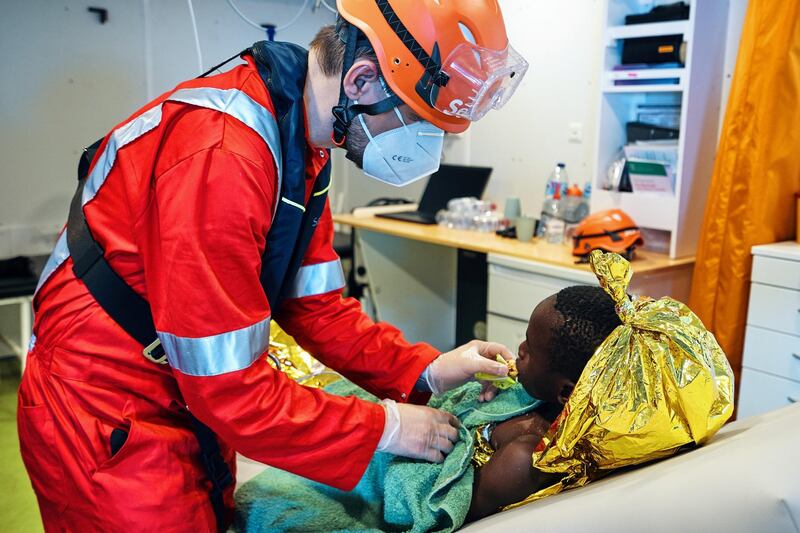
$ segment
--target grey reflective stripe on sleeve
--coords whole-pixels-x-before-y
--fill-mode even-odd
[[[279,182],[276,190],[280,190],[282,171],[282,164],[279,129],[276,121],[271,112],[252,99],[249,95],[237,89],[196,88],[179,90],[168,97],[166,101],[180,102],[225,113],[247,125],[261,137],[272,153],[276,165]],[[84,189],[82,201],[84,205],[95,197],[113,167],[118,150],[155,128],[161,123],[163,103],[138,116],[113,132],[103,152],[98,159],[90,174]]]
[[[85,183],[82,198],[82,205],[85,205],[96,196],[114,165],[118,151],[124,147],[155,128],[160,124],[162,115],[161,104],[145,112],[112,132],[105,146],[103,151],[97,159]]]
[[[69,256],[69,251],[67,243],[67,234],[65,229],[60,236],[42,272],[34,294],[36,294],[40,288],[53,273]]]
[[[329,262],[305,266],[300,268],[291,289],[287,295],[288,298],[300,298],[329,293],[343,288],[346,284],[341,262],[337,259]]]
[[[260,136],[271,151],[277,169],[278,181],[276,191],[280,191],[282,178],[282,162],[279,127],[272,113],[252,99],[249,95],[237,89],[196,88],[179,90],[168,97],[165,101],[173,101],[206,108],[227,114],[245,124]],[[114,165],[119,150],[155,128],[161,123],[163,103],[141,114],[112,132],[102,152],[97,158],[91,172],[87,178],[82,195],[82,204],[85,205],[95,197],[105,182]],[[52,274],[69,256],[65,230],[62,234],[39,280],[37,291]],[[277,210],[280,194],[276,194],[273,220]]]
[[[282,157],[279,128],[274,115],[242,91],[234,89],[227,90],[206,88],[198,89],[183,89],[175,92],[167,99],[223,112],[237,119],[259,134],[270,149],[277,169],[278,182],[275,191],[277,191],[273,213],[273,221],[277,211],[282,183]]]
[[[249,367],[263,354],[268,350],[270,334],[270,317],[262,321],[242,329],[201,338],[180,337],[169,333],[157,332],[171,366],[186,375],[206,377],[235,372]]]

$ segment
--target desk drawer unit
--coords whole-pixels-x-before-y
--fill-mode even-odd
[[[514,351],[524,336],[529,318],[533,310],[541,301],[567,287],[577,285],[598,286],[597,278],[587,267],[563,266],[542,262],[526,260],[499,254],[489,254],[487,313],[488,339],[505,344]],[[633,278],[632,292],[659,297],[676,291],[682,295],[688,291],[691,280],[691,264],[660,271],[643,272]]]
[[[569,286],[596,283],[596,277],[590,272],[561,267],[490,254],[488,274],[488,303],[487,307],[489,312],[527,322],[535,306],[544,299]]]
[[[754,258],[741,381],[739,396],[738,416],[742,418],[772,410],[800,401],[800,245],[793,243],[781,243],[772,245],[753,247]]]
[[[591,283],[595,278],[591,273],[495,255],[489,255],[488,280],[487,327],[489,340],[505,344],[514,352],[524,338],[528,321],[533,310],[541,301],[568,286]]]

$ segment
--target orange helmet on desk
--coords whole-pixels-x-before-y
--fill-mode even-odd
[[[573,234],[573,256],[585,256],[595,249],[626,255],[630,255],[636,247],[644,244],[640,229],[629,215],[620,209],[612,209],[591,214],[581,222]]]

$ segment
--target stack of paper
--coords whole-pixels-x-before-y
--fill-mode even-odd
[[[650,141],[646,142],[639,142],[625,146],[624,151],[627,162],[627,169],[634,193],[643,192],[671,194],[674,192],[675,174],[678,158],[678,144],[674,141]]]

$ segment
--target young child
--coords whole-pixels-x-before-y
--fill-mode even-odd
[[[516,363],[519,382],[531,396],[546,402],[530,414],[519,416],[498,424],[479,428],[476,438],[482,451],[492,455],[489,460],[477,460],[480,467],[476,470],[472,501],[467,520],[473,520],[495,512],[502,507],[521,501],[538,490],[556,482],[558,478],[541,473],[531,466],[534,449],[564,406],[586,364],[596,349],[621,322],[616,312],[614,301],[598,286],[573,286],[547,298],[537,306],[530,317],[525,339],[520,345]]]
[[[519,384],[500,394],[490,403],[478,403],[481,385],[472,383],[431,400],[430,406],[448,411],[460,418],[462,438],[442,465],[377,454],[355,491],[343,492],[271,468],[245,484],[236,494],[236,531],[338,530],[451,531],[472,520],[494,513],[504,506],[519,502],[540,489],[558,481],[557,477],[540,473],[531,466],[533,449],[563,408],[587,362],[599,345],[620,323],[613,300],[599,287],[577,286],[567,288],[541,302],[532,313],[516,364]],[[348,382],[342,380],[327,387],[330,392],[367,397],[366,393]]]

